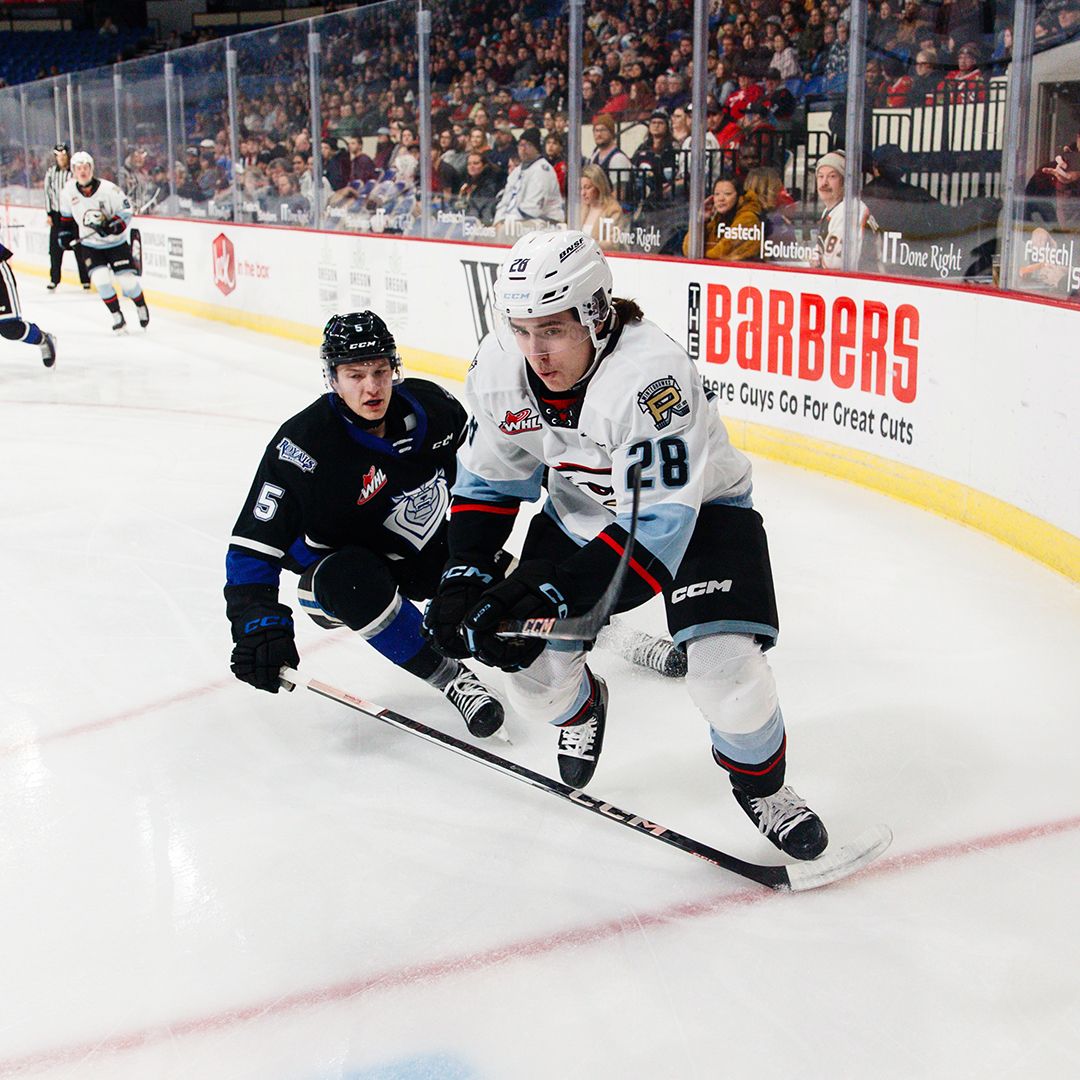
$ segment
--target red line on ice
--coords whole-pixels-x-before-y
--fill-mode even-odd
[[[596,925],[571,929],[438,961],[411,965],[222,1011],[0,1061],[0,1076],[13,1075],[20,1071],[81,1061],[86,1064],[105,1055],[136,1050],[181,1037],[203,1035],[252,1021],[322,1005],[336,1003],[418,983],[425,986],[443,978],[484,970],[505,963],[546,955],[564,948],[595,944],[619,935],[628,924],[635,929],[657,927],[786,897],[782,894],[755,887],[700,901],[686,902],[653,912],[636,914],[632,919],[615,919]],[[1066,819],[1023,827],[971,840],[959,841],[885,858],[860,873],[859,877],[897,872],[976,852],[1006,847],[1080,829],[1080,814]]]

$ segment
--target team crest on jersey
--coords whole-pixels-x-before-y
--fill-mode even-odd
[[[655,426],[659,430],[668,426],[673,416],[686,416],[690,410],[690,404],[682,395],[680,387],[674,377],[668,376],[654,381],[637,395],[638,406],[642,412],[651,416]]]
[[[302,472],[309,473],[314,471],[318,462],[308,453],[287,438],[283,438],[276,446],[280,460],[294,465],[299,468]]]
[[[504,420],[499,423],[498,427],[504,434],[515,435],[531,431],[541,430],[541,420],[531,407],[527,406],[518,412],[507,410]]]
[[[431,479],[419,487],[394,496],[392,512],[384,519],[385,527],[405,539],[418,550],[422,549],[438,531],[445,519],[449,505],[449,491],[444,469],[439,468]]]
[[[363,505],[375,496],[387,483],[387,476],[381,468],[372,465],[363,477],[361,493],[357,500],[357,505]]]

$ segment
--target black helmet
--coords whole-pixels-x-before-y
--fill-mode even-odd
[[[333,315],[325,325],[320,353],[327,379],[332,380],[334,369],[340,364],[387,359],[390,363],[395,383],[401,380],[401,361],[393,335],[380,316],[369,310],[341,315]]]
[[[53,148],[53,153],[67,153],[70,157],[70,148],[68,143],[64,142],[58,142]]]

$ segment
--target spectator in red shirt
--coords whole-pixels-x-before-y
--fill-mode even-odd
[[[973,42],[968,42],[959,49],[957,56],[957,68],[947,73],[946,77],[938,84],[938,90],[946,93],[951,104],[965,104],[986,101],[986,84],[984,76],[979,67],[979,46]]]
[[[901,61],[894,57],[888,57],[882,63],[884,74],[883,103],[886,107],[893,108],[905,107],[912,104],[913,78],[907,74]]]
[[[617,121],[621,121],[624,115],[632,106],[630,95],[626,92],[624,82],[621,76],[614,76],[609,79],[608,86],[608,99],[599,112],[612,115]]]

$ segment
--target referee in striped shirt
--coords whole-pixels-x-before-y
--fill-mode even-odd
[[[78,233],[74,220],[61,216],[61,191],[71,176],[69,159],[70,149],[67,143],[58,143],[53,149],[55,162],[46,172],[44,183],[47,213],[50,221],[49,249],[50,257],[50,281],[47,287],[50,291],[55,290],[61,279],[61,266],[63,255],[69,243],[77,237]],[[88,274],[77,249],[73,252],[81,283],[84,289],[90,289]]]

